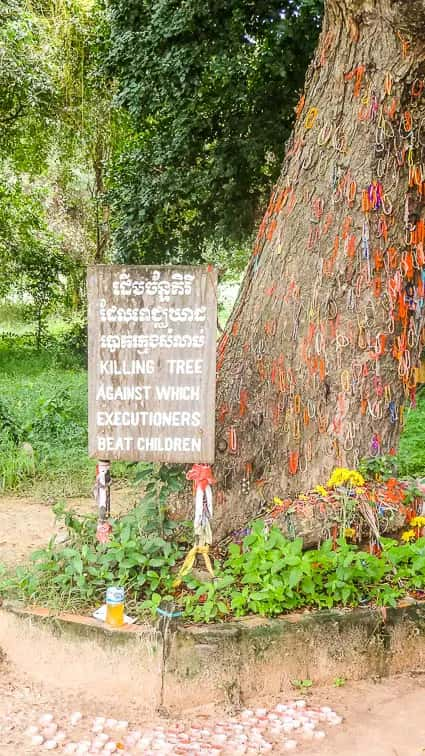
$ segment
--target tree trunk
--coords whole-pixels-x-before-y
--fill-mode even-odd
[[[304,491],[325,483],[334,467],[356,467],[361,457],[394,452],[397,446],[406,398],[414,404],[416,368],[424,340],[425,223],[422,219],[425,193],[425,0],[328,0],[318,49],[306,76],[305,93],[298,104],[296,125],[288,144],[282,171],[260,229],[237,302],[218,351],[217,434],[215,535],[219,537],[240,527],[274,497]]]

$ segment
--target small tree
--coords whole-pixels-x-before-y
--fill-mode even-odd
[[[61,276],[67,272],[66,260],[55,251],[57,250],[41,245],[31,249],[30,254],[23,259],[17,266],[17,271],[18,280],[17,287],[24,296],[28,294],[30,301],[26,307],[28,320],[36,323],[35,338],[37,350],[41,347],[45,339],[47,331],[47,317],[58,304],[61,299]]]

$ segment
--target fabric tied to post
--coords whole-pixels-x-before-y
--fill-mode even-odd
[[[186,478],[193,481],[195,488],[195,505],[194,528],[196,542],[196,546],[203,546],[212,544],[212,532],[210,522],[213,515],[213,506],[212,491],[211,487],[215,482],[210,466],[202,464],[196,464],[186,473]]]
[[[209,555],[209,547],[212,542],[212,531],[210,522],[213,515],[213,507],[212,486],[215,482],[210,466],[205,464],[195,464],[185,475],[188,480],[192,480],[195,488],[195,509],[194,522],[195,544],[187,554],[174,585],[178,587],[182,578],[192,570],[197,555],[202,556],[207,570],[213,578],[214,574]]]

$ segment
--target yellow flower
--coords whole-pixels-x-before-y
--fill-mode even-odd
[[[355,490],[357,495],[363,495],[361,494],[365,493],[365,489],[362,487],[357,487]]]
[[[414,530],[412,529],[410,530],[404,531],[401,537],[401,538],[405,543],[412,541],[410,540],[415,540],[416,536]]]
[[[273,503],[278,506],[281,506],[283,504],[283,500],[280,498],[276,496],[275,496],[273,500]]]
[[[328,492],[324,486],[320,485],[316,485],[314,489],[314,492],[319,494],[324,497],[326,497],[328,496]]]
[[[425,525],[425,517],[421,516],[417,516],[412,519],[409,523],[411,527],[420,528],[424,527]]]
[[[297,498],[302,501],[308,501],[308,497],[306,495],[302,494],[300,494]]]
[[[348,527],[350,528],[345,528],[344,533],[345,538],[354,538],[356,534],[356,532],[354,528]]]
[[[331,476],[326,485],[327,488],[335,488],[341,486],[348,485],[352,487],[362,487],[365,483],[363,476],[355,470],[351,470],[347,468],[335,468],[333,471]]]

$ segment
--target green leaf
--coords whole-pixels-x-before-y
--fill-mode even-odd
[[[292,588],[300,582],[303,576],[303,571],[299,568],[295,567],[290,570],[289,574],[288,585]]]

